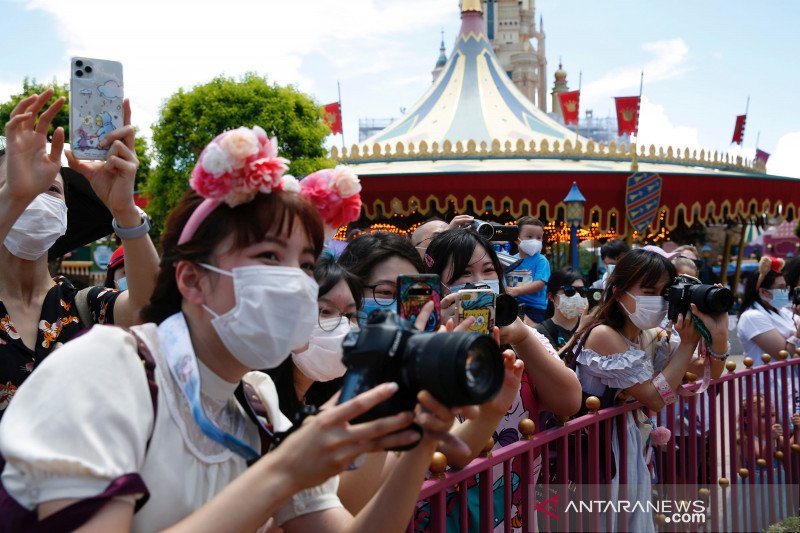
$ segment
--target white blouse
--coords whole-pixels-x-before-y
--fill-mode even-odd
[[[783,313],[769,312],[757,302],[751,308],[742,313],[737,323],[737,335],[742,345],[745,355],[752,358],[756,367],[762,364],[761,355],[765,352],[753,340],[756,336],[774,329],[785,339],[795,334],[796,326],[793,320]]]
[[[90,332],[69,343],[49,356],[19,389],[0,426],[0,449],[7,463],[2,475],[4,486],[12,497],[30,510],[42,502],[57,499],[82,499],[102,493],[112,480],[129,473],[139,473],[151,494],[145,506],[134,515],[132,531],[150,532],[167,528],[201,507],[247,468],[244,459],[207,437],[199,429],[162,356],[156,325],[147,324],[134,328],[149,347],[156,363],[155,376],[159,389],[155,427],[149,388],[133,336],[118,327],[95,326]],[[233,396],[236,385],[220,379],[198,360],[201,383],[201,398],[207,415],[223,430],[260,449],[258,430],[247,418]],[[276,513],[275,520],[280,524],[300,515],[341,506],[337,495],[338,477],[334,477],[319,486],[298,493]],[[262,399],[276,427],[289,423],[278,410],[274,383],[266,375],[252,371],[245,377]],[[153,436],[146,452],[146,441]]]

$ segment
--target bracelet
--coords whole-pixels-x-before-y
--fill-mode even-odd
[[[118,237],[123,240],[129,240],[139,238],[147,235],[151,227],[149,218],[144,211],[137,207],[137,209],[142,219],[142,223],[138,226],[126,228],[120,227],[117,223],[116,219],[112,219],[112,228]]]
[[[730,350],[731,346],[729,341],[727,345],[725,352],[721,354],[714,352],[714,351],[710,344],[706,346],[707,352],[710,357],[718,361],[724,361],[730,356]]]
[[[665,405],[672,405],[677,399],[675,392],[667,381],[663,373],[660,373],[652,379],[652,383],[655,387],[662,399]]]

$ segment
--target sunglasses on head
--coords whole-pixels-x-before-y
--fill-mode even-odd
[[[577,293],[584,298],[587,294],[587,287],[577,287],[570,285],[561,287],[566,297],[572,297]]]

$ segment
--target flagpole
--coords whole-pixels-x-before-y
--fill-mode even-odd
[[[337,85],[338,99],[340,119],[342,123],[342,134],[341,132],[342,140],[342,148],[344,151],[345,143],[344,134],[343,117],[341,99],[341,94],[340,83],[337,79]]]
[[[634,172],[638,172],[638,156],[637,152],[638,146],[638,136],[639,120],[640,118],[639,113],[641,106],[641,101],[643,89],[643,80],[644,72],[642,69],[640,80],[640,85],[639,98],[636,113],[636,126],[634,134],[634,142],[631,143],[632,156],[631,171]]]
[[[576,123],[576,127],[575,131],[576,135],[576,148],[577,150],[577,145],[579,138],[579,132],[580,110],[578,107],[578,115]],[[579,73],[579,79],[578,98],[579,98],[578,102],[580,102],[580,94],[582,82],[582,70],[580,70]]]

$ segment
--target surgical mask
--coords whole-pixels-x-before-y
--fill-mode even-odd
[[[486,280],[481,280],[473,283],[479,283],[486,284],[496,295],[500,295],[500,283],[498,279],[488,279]],[[448,287],[451,294],[456,293],[460,291],[465,289],[467,284],[465,282],[464,284],[452,285]]]
[[[66,233],[67,225],[67,208],[64,201],[49,194],[43,192],[34,199],[16,221],[4,240],[4,244],[11,254],[21,259],[35,261],[44,255],[53,245],[58,238]]]
[[[789,289],[773,289],[772,291],[773,295],[770,303],[774,308],[779,310],[789,305]]]
[[[128,286],[126,277],[122,277],[116,281],[116,285],[118,290],[123,291],[128,289]]]
[[[529,256],[533,256],[541,252],[542,248],[542,241],[538,239],[529,239],[521,241],[518,247],[525,254]]]
[[[305,351],[292,354],[293,362],[305,376],[318,382],[327,382],[345,375],[346,368],[341,360],[343,353],[342,344],[346,335],[352,330],[350,321],[345,318],[335,317],[324,320],[321,324],[315,325],[308,343],[308,347]],[[332,328],[332,331],[325,331]]]
[[[636,310],[632,313],[620,302],[621,305],[628,315],[634,325],[641,330],[651,329],[659,326],[665,317],[667,312],[668,305],[665,299],[661,296],[654,296],[634,295],[626,291],[626,294],[633,298],[636,304]]]
[[[284,361],[293,347],[305,345],[317,321],[318,313],[317,300],[318,284],[299,268],[279,266],[266,266],[262,265],[238,267],[229,272],[207,264],[200,264],[204,268],[233,278],[235,306],[221,316],[208,307],[203,306],[213,317],[211,323],[224,345],[240,363],[251,369],[268,369],[276,367]]]
[[[367,323],[367,319],[374,310],[395,311],[395,300],[383,298],[376,299],[371,297],[365,297],[363,301],[362,308],[359,314],[359,325],[364,327]]]
[[[581,296],[577,293],[568,298],[566,295],[560,295],[557,308],[567,319],[574,319],[580,317],[583,312],[586,308],[588,304],[587,298]]]

